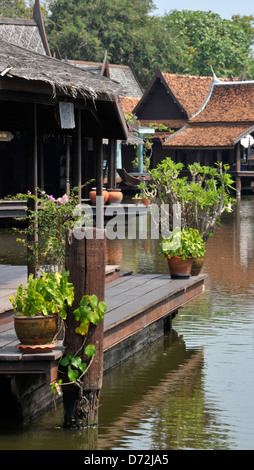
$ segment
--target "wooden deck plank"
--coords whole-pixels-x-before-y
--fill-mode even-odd
[[[127,338],[141,332],[149,325],[175,311],[187,302],[201,293],[204,289],[204,282],[205,276],[192,277],[188,279],[176,280],[172,280],[169,275],[162,274],[148,275],[137,274],[118,278],[105,286],[105,298],[108,308],[104,320],[104,352],[109,350],[122,342]],[[55,361],[57,357],[61,357],[61,345],[59,345],[58,350],[51,353],[43,354],[20,354],[20,352],[16,347],[18,340],[15,333],[13,321],[0,325],[0,373],[17,370],[28,371],[29,369],[34,372],[36,368],[33,362],[36,361]],[[41,364],[39,369],[44,369]]]
[[[145,286],[140,285],[138,289],[133,288],[128,297],[119,295],[119,302],[121,303],[116,306],[115,299],[109,299],[107,303],[108,309],[105,315],[104,324],[107,327],[113,324],[121,322],[124,318],[126,319],[156,305],[157,303],[161,302],[170,297],[177,295],[178,292],[184,291],[189,287],[196,284],[197,279],[190,278],[189,280],[170,280],[167,275],[166,279],[154,280],[144,285]],[[199,279],[203,282],[203,276]],[[144,290],[141,288],[144,287]]]

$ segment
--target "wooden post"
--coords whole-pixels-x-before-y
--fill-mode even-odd
[[[240,145],[239,141],[236,145],[236,170],[237,174],[236,179],[236,195],[237,197],[241,197],[241,177],[239,173],[240,173],[241,169],[240,151]]]
[[[70,195],[70,144],[71,138],[70,136],[66,136],[66,194]]]
[[[103,154],[102,141],[102,137],[99,135],[95,140],[95,144],[96,164],[96,190],[97,196],[100,196],[102,202],[103,180]],[[96,227],[101,230],[103,229],[104,225],[104,216],[103,218],[104,212],[104,204],[100,203],[101,202],[96,203]]]
[[[66,246],[66,261],[65,265],[66,269],[70,271],[70,282],[74,283],[75,295],[75,300],[71,309],[68,309],[66,324],[66,332],[64,344],[67,352],[81,350],[79,353],[80,356],[84,355],[84,348],[89,344],[95,345],[96,351],[91,366],[86,374],[83,378],[83,391],[76,385],[68,385],[63,387],[64,419],[64,427],[68,428],[74,426],[80,428],[98,424],[98,412],[100,392],[102,386],[103,370],[103,343],[104,321],[100,322],[97,326],[91,325],[86,338],[85,345],[83,345],[84,337],[75,333],[75,329],[77,324],[72,312],[79,306],[79,303],[84,294],[94,294],[98,296],[99,301],[104,300],[105,292],[105,230],[102,235],[97,229],[87,227],[84,231],[84,238],[80,240],[75,238],[72,231],[67,231]],[[89,239],[87,235],[90,229]],[[93,237],[91,239],[91,230]]]
[[[110,138],[108,148],[109,146],[108,159],[108,187],[114,189],[115,189],[116,185],[116,147],[117,141],[111,139]]]
[[[81,152],[82,152],[81,147],[81,110],[77,108],[77,114],[75,119],[77,124],[75,129],[73,133],[73,181],[73,187],[78,187],[78,191],[79,203],[81,203],[81,176],[82,166],[81,161],[82,157]]]
[[[33,103],[31,115],[30,115],[28,120],[27,139],[27,180],[28,190],[37,197],[38,177],[38,162],[37,139],[37,112],[36,103]],[[30,239],[31,243],[38,243],[38,237],[37,228],[38,224],[37,217],[35,214],[34,221],[34,227],[35,229],[34,236]],[[38,267],[36,261],[32,264],[28,263],[28,276],[31,274],[37,275]],[[28,204],[28,208],[36,213],[38,209],[37,202],[32,199],[29,199]],[[28,257],[30,254],[28,249],[28,251]]]

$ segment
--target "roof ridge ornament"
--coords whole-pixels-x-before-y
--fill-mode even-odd
[[[218,78],[215,73],[211,62],[210,61],[210,66],[213,77],[213,82],[216,83],[221,83],[221,82]]]

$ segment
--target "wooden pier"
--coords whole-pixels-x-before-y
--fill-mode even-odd
[[[106,283],[105,294],[105,299],[108,308],[104,319],[104,336],[103,353],[104,373],[108,372],[111,368],[124,362],[134,354],[142,350],[164,335],[165,328],[171,328],[173,319],[179,308],[203,292],[205,276],[201,275],[187,279],[172,280],[169,275],[156,274],[146,275],[140,274],[122,275],[117,267],[111,267],[112,278]],[[11,393],[16,398],[22,422],[25,423],[32,419],[50,406],[53,400],[53,395],[49,386],[57,379],[57,367],[63,351],[60,340],[53,352],[40,354],[22,354],[16,346],[19,342],[16,336],[11,312],[7,309],[8,297],[21,282],[25,283],[26,277],[25,267],[12,267],[12,277],[10,267],[6,266],[0,269],[0,280],[3,292],[1,296],[2,306],[2,313],[0,313],[0,380],[9,380]]]

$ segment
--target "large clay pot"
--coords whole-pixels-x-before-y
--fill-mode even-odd
[[[201,271],[205,260],[204,257],[198,257],[193,260],[193,262],[191,270],[191,276],[195,276],[199,275]]]
[[[123,195],[121,189],[108,189],[108,203],[111,204],[120,204],[123,198]]]
[[[89,197],[93,205],[96,205],[96,199],[97,193],[96,188],[92,188],[90,192],[89,193]],[[104,206],[107,203],[109,195],[108,191],[104,188],[102,188],[102,195],[104,198]]]
[[[188,257],[184,260],[183,261],[182,257],[177,256],[173,257],[168,256],[168,262],[170,273],[172,279],[185,278],[189,278],[190,276],[193,261],[193,257]]]
[[[14,315],[14,327],[18,338],[21,344],[28,345],[42,345],[51,343],[55,337],[57,333],[58,329],[58,315],[39,316],[29,317],[17,315]]]

